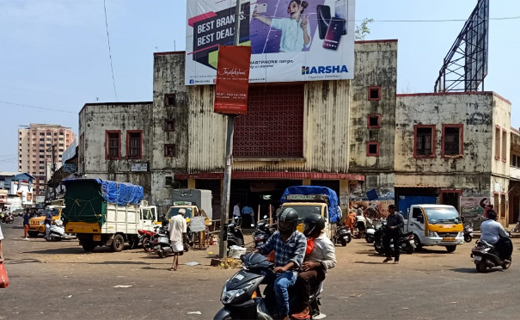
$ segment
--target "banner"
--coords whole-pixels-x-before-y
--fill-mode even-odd
[[[240,0],[240,46],[250,46],[252,51],[249,78],[252,83],[311,81],[353,79],[354,75],[355,7],[355,0]],[[187,5],[187,29],[185,83],[191,85],[215,84],[218,64],[218,49],[220,45],[232,45],[235,31],[235,12],[236,0],[188,0]]]
[[[218,53],[218,65],[215,96],[214,112],[226,114],[246,114],[247,110],[249,81],[249,69],[251,53],[251,47],[239,46],[220,46]]]

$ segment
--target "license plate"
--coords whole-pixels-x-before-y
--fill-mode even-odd
[[[443,238],[443,241],[449,242],[456,241],[455,237],[447,237]]]
[[[101,241],[101,235],[93,235],[93,241]]]
[[[475,256],[472,258],[476,261],[481,261],[482,259],[482,257],[480,256]]]

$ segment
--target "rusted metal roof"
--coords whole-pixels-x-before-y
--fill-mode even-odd
[[[243,171],[236,171],[232,173],[232,179],[290,179],[299,180],[303,179],[320,180],[338,180],[365,181],[364,175],[343,173],[328,173],[306,172],[273,172]],[[210,172],[208,173],[178,174],[175,174],[175,180],[198,179],[223,179],[223,172]]]

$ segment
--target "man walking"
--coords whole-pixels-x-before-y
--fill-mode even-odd
[[[52,212],[51,210],[47,210],[46,214],[45,223],[44,221],[45,227],[45,238],[46,240],[50,240],[50,236],[49,238],[50,233],[50,229],[51,225],[53,222],[53,217]]]
[[[389,210],[389,214],[386,220],[387,221],[386,230],[385,234],[383,238],[383,244],[385,249],[386,259],[382,262],[385,263],[392,261],[392,252],[390,246],[390,241],[393,240],[394,246],[394,263],[399,263],[400,254],[399,245],[399,240],[401,233],[401,229],[404,225],[404,219],[402,215],[396,211],[395,205],[389,205],[388,210]]]
[[[24,235],[24,240],[29,240],[28,237],[29,225],[29,221],[31,217],[30,212],[29,214],[29,209],[25,209],[27,210],[24,213],[23,217]]]
[[[179,255],[182,255],[184,250],[184,246],[183,242],[186,237],[187,230],[187,226],[186,221],[184,217],[186,210],[184,209],[180,209],[178,214],[172,217],[171,217],[169,225],[170,240],[172,249],[174,256],[173,255],[172,267],[168,270],[173,271],[177,271],[178,265]]]

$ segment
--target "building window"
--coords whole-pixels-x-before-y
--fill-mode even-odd
[[[164,122],[163,127],[164,131],[175,131],[175,120],[173,119],[165,119]]]
[[[164,147],[164,156],[167,157],[175,157],[176,155],[176,145],[174,144],[165,144]]]
[[[39,169],[43,169],[42,170],[46,168],[44,166],[40,166]],[[36,167],[33,167],[33,169],[36,169]]]
[[[502,143],[501,158],[503,162],[506,162],[507,150],[507,132],[504,128],[502,131]]]
[[[52,135],[52,133],[51,132],[47,132],[46,135]]]
[[[40,138],[39,140],[40,142],[44,142],[45,140],[45,138]]]
[[[436,134],[435,125],[414,125],[414,158],[428,158],[435,157],[435,150]]]
[[[171,176],[166,176],[165,179],[165,186],[172,186],[173,184],[173,177]]]
[[[120,140],[121,132],[119,131],[108,131],[107,129],[106,134],[106,139],[105,143],[106,149],[106,159],[110,159],[115,160],[120,159],[121,139]]]
[[[380,128],[381,126],[381,115],[379,114],[369,114],[367,117],[367,128],[369,129],[373,129]]]
[[[368,100],[371,101],[380,101],[381,99],[381,87],[379,86],[375,86],[373,87],[369,87],[368,92]]]
[[[378,142],[367,142],[367,156],[379,156],[380,152],[380,143]]]
[[[449,156],[463,156],[463,127],[462,123],[457,125],[443,125],[442,150],[442,157]]]
[[[142,157],[142,131],[127,131],[127,158],[130,159],[141,159]]]
[[[501,143],[501,129],[499,126],[495,126],[495,159],[498,160],[500,159],[501,151],[500,153]]]
[[[38,135],[43,136],[46,134],[44,132],[39,132],[41,133]]]
[[[176,106],[176,95],[174,94],[165,94],[164,99],[164,105],[167,106]]]

